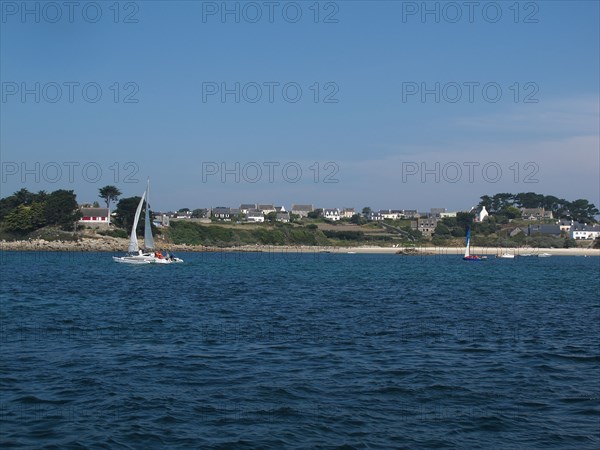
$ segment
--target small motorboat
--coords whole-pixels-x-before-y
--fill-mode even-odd
[[[504,253],[496,256],[498,257],[496,258],[507,259],[514,259],[515,257],[515,255],[514,254]]]

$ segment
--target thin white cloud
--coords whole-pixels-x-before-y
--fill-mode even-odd
[[[470,130],[494,132],[533,133],[549,133],[554,134],[559,133],[567,135],[592,134],[598,134],[600,127],[600,101],[597,95],[578,98],[543,100],[536,104],[518,104],[505,113],[460,117],[453,122],[454,126]]]

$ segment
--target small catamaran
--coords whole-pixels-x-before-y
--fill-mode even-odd
[[[155,251],[155,247],[151,227],[149,204],[149,179],[147,187],[143,194],[137,207],[131,232],[127,255],[120,257],[112,257],[115,262],[131,264],[167,264],[179,262],[183,262],[183,260],[175,257],[166,252]],[[136,230],[144,203],[145,200],[144,251],[140,250],[137,238]]]
[[[471,255],[470,252],[470,227],[469,227],[467,232],[466,241],[466,247],[465,254],[463,258],[463,260],[468,261],[480,261],[485,260],[488,258],[485,256]]]

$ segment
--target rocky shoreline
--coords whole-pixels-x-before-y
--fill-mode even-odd
[[[410,248],[362,246],[356,247],[309,246],[284,246],[250,245],[234,247],[220,247],[178,244],[170,244],[166,245],[158,244],[159,248],[164,248],[173,252],[261,252],[284,253],[357,253],[413,255],[461,255],[465,248],[457,247],[442,247],[426,246]],[[127,239],[102,236],[102,238],[83,238],[71,241],[32,239],[17,241],[0,241],[0,251],[75,252],[103,252],[122,253],[127,251],[128,243]],[[493,255],[504,252],[512,253],[516,255],[536,255],[544,252],[554,256],[600,256],[600,249],[578,248],[534,248],[528,247],[512,249],[499,249],[495,247],[473,247],[472,254]]]

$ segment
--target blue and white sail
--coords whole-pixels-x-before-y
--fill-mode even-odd
[[[131,253],[135,253],[139,251],[138,241],[137,239],[136,230],[146,194],[146,192],[144,192],[138,205],[135,215],[129,243],[128,251]]]
[[[144,237],[144,245],[145,249],[152,250],[154,249],[154,242],[152,234],[151,225],[149,205],[149,179],[147,183],[147,188],[145,193],[146,195],[145,222]]]
[[[470,227],[469,227],[467,232],[466,239],[466,248],[464,257],[466,258],[470,256]]]

